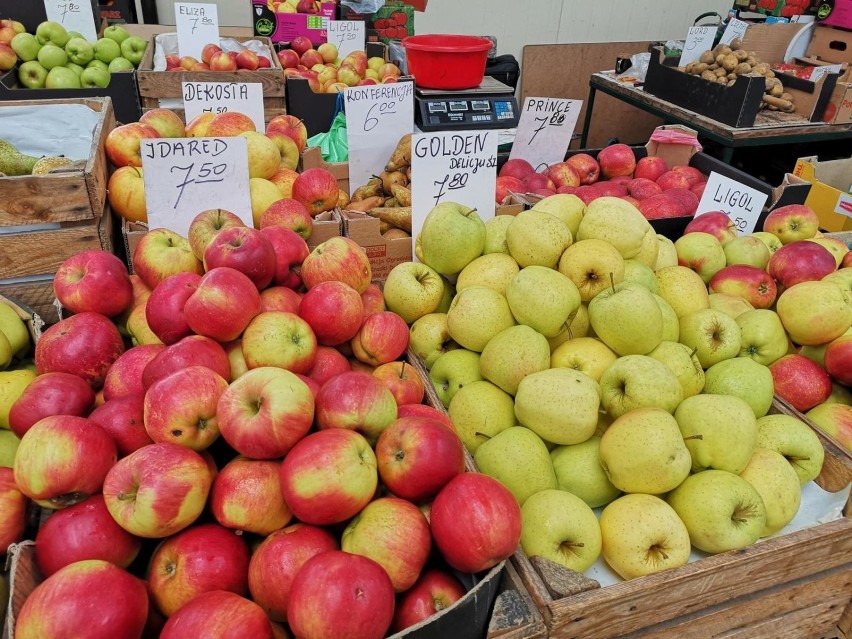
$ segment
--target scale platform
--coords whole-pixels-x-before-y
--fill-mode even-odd
[[[518,126],[520,112],[513,88],[489,76],[485,76],[482,83],[475,88],[458,91],[435,90],[418,88],[415,92],[415,122],[421,131],[425,132],[449,130],[492,129],[510,129]]]

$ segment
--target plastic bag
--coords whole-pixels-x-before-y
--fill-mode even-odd
[[[376,12],[385,5],[385,0],[341,0],[341,4],[349,8],[356,13],[364,15],[368,14],[372,14]]]
[[[620,79],[633,78],[638,82],[644,82],[648,67],[650,63],[650,53],[640,53],[631,55],[630,62],[630,66],[622,73],[616,75]]]
[[[340,109],[332,122],[328,132],[323,132],[309,138],[307,142],[309,146],[319,147],[324,161],[332,163],[348,161],[348,143],[345,113]]]

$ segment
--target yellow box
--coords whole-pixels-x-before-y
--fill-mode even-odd
[[[805,203],[816,212],[822,229],[834,232],[852,230],[852,162],[852,158],[821,162],[814,156],[798,159],[794,170],[794,174],[810,183],[811,187]]]

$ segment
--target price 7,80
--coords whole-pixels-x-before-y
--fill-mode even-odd
[[[58,7],[62,12],[61,17],[62,15],[61,22],[63,23],[65,22],[65,18],[68,13],[80,13],[80,5],[71,1],[66,3],[59,3]]]
[[[527,144],[530,146],[540,131],[549,126],[562,126],[565,121],[565,112],[556,112],[548,119],[546,116],[542,117],[535,117],[534,119],[539,125],[534,131],[530,139]]]
[[[453,175],[448,174],[441,180],[435,180],[434,185],[439,187],[438,192],[434,197],[435,205],[438,205],[446,193],[447,191],[460,189],[465,187],[468,181],[469,175],[466,173],[457,173]]]
[[[227,165],[223,163],[214,165],[212,162],[205,162],[196,170],[195,163],[182,167],[173,166],[170,170],[171,173],[180,172],[184,173],[182,181],[174,186],[178,190],[178,194],[172,209],[177,209],[183,194],[186,187],[192,184],[201,184],[223,182],[224,178],[223,174],[227,171]]]

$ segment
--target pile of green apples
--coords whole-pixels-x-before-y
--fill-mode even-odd
[[[92,43],[77,32],[68,32],[61,24],[51,21],[46,21],[38,25],[35,34],[23,32],[16,35],[9,44],[21,62],[18,68],[18,77],[20,84],[27,88],[52,88],[59,89],[82,88],[103,88],[109,85],[112,72],[133,71],[142,60],[147,44],[143,38],[132,36],[120,25],[111,25],[104,30],[103,37]]]
[[[710,554],[743,548],[786,527],[800,509],[802,487],[819,475],[826,452],[815,432],[802,421],[787,415],[769,414],[775,392],[773,376],[758,347],[769,333],[762,309],[736,315],[731,304],[714,304],[697,261],[691,266],[671,240],[659,235],[633,205],[618,198],[601,197],[586,205],[574,195],[560,194],[545,198],[517,216],[497,216],[484,223],[472,208],[444,202],[429,212],[414,246],[419,262],[398,264],[384,285],[385,304],[410,324],[410,346],[424,361],[441,400],[480,470],[496,478],[516,496],[523,513],[522,549],[530,556],[542,556],[580,573],[588,570],[600,557],[624,579],[682,566],[694,548]],[[840,322],[852,323],[852,306]]]

